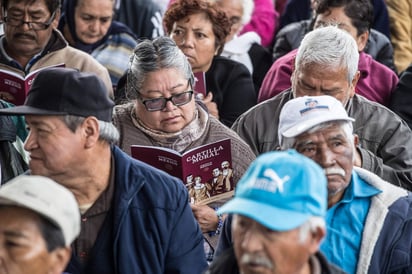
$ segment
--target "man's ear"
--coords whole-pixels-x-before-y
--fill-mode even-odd
[[[359,136],[357,134],[353,134],[354,138],[354,144],[356,148],[359,144]]]
[[[98,121],[96,117],[90,116],[85,119],[82,124],[81,128],[83,135],[85,139],[85,146],[88,148],[94,146],[95,144],[99,139],[100,131],[100,127]]]
[[[358,51],[361,52],[363,51],[367,44],[369,35],[369,31],[365,31],[365,32],[358,36],[357,35],[356,42],[358,47]]]
[[[311,231],[310,234],[310,238],[309,249],[311,254],[312,254],[316,253],[319,249],[322,239],[325,237],[326,233],[326,229],[323,227],[317,226],[319,227],[316,227],[315,231]]]
[[[69,247],[59,247],[61,248],[57,248],[50,253],[49,267],[48,274],[59,274],[63,273],[71,257],[71,248]]]
[[[351,85],[350,98],[351,98],[355,95],[356,87],[358,81],[360,77],[360,71],[357,71],[355,74],[355,75],[351,83]]]
[[[54,19],[51,25],[52,28],[57,29],[59,22],[59,18],[60,20],[61,12],[59,8],[58,10],[56,10],[55,18]]]

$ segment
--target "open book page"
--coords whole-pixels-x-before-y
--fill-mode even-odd
[[[133,157],[147,163],[168,173],[173,176],[177,177],[183,181],[187,188],[189,193],[191,203],[198,204],[208,204],[215,201],[228,198],[232,196],[234,191],[233,175],[230,138],[197,147],[180,155],[178,152],[160,147],[135,145],[131,146],[131,152]]]
[[[31,72],[24,76],[14,71],[4,69],[0,69],[0,98],[8,102],[12,103],[16,105],[20,105],[24,104],[25,99],[34,79],[38,72],[44,69],[52,67],[65,67],[65,64],[61,63],[62,64],[58,64],[37,69]]]

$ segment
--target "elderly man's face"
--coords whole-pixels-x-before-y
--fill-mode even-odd
[[[34,30],[27,25],[29,24],[23,24],[16,26],[6,23],[4,25],[4,31],[7,42],[6,50],[12,57],[16,58],[16,56],[22,55],[31,57],[43,50],[51,37],[53,28],[57,27],[60,14],[61,13],[57,11],[50,26],[46,29],[42,30]],[[51,18],[52,14],[48,9],[45,0],[27,1],[23,1],[11,0],[6,8],[6,13],[7,17],[27,21],[47,22]]]
[[[278,274],[301,273],[304,268],[308,267],[309,257],[318,250],[319,240],[315,240],[310,232],[308,236],[305,240],[300,239],[300,228],[287,231],[277,231],[271,230],[251,219],[240,215],[234,215],[232,224],[232,228],[235,254],[239,267],[240,273],[245,274],[255,273],[266,274]]]
[[[354,145],[348,137],[341,126],[337,124],[332,124],[331,126],[317,131],[313,133],[304,133],[296,137],[295,148],[298,152],[303,154],[318,163],[324,169],[327,176],[328,184],[328,194],[329,204],[339,201],[350,182],[353,165],[353,161]]]
[[[70,257],[70,250],[64,251],[60,248],[48,252],[46,242],[40,231],[40,219],[36,214],[29,210],[21,208],[5,206],[7,207],[0,207],[0,217],[1,221],[0,232],[0,273],[27,274],[62,273]]]
[[[348,74],[346,68],[340,68],[326,67],[322,65],[312,64],[300,68],[293,73],[292,78],[292,87],[295,97],[329,95],[334,97],[345,105],[355,92],[355,87],[358,79],[357,75],[351,83],[347,79]]]
[[[66,126],[59,116],[45,116],[27,115],[26,120],[29,130],[29,134],[25,142],[24,149],[30,153],[30,159],[29,166],[33,175],[42,175],[53,179],[58,182],[63,184],[68,178],[77,178],[79,170],[84,168],[81,163],[85,162],[87,143],[88,136],[82,126],[73,132]]]

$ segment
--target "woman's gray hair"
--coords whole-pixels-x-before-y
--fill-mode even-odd
[[[110,144],[117,143],[119,139],[119,133],[117,129],[111,122],[107,122],[98,120],[99,128],[99,139],[103,141],[105,141]],[[79,126],[83,123],[86,118],[84,117],[77,116],[71,115],[64,115],[66,116],[62,116],[62,120],[69,129],[73,132],[75,132]]]
[[[337,125],[341,127],[344,132],[346,137],[347,137],[348,142],[349,142],[354,145],[353,125],[352,122],[348,121],[328,121],[315,126],[311,128],[305,132],[310,134],[321,130],[327,129],[333,126]],[[281,143],[281,149],[284,150],[288,149],[293,148],[295,147],[296,139],[296,137],[292,137],[288,138],[282,136]]]
[[[300,71],[300,69],[313,64],[325,66],[327,68],[342,68],[346,69],[348,74],[347,77],[348,82],[351,83],[355,76],[358,69],[359,56],[358,47],[353,37],[347,32],[338,28],[337,26],[326,26],[313,30],[305,35],[298,49],[295,61],[295,71]]]
[[[181,71],[186,79],[188,79],[193,88],[194,82],[194,78],[190,64],[187,58],[170,37],[163,36],[152,40],[143,40],[136,46],[130,60],[127,76],[126,95],[127,98],[132,100],[138,98],[138,95],[146,78],[148,73],[154,72],[163,69],[172,68]]]

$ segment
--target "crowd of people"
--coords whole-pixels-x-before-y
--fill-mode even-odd
[[[412,5],[409,0],[73,0],[0,0],[3,33],[0,37],[0,273],[67,274],[159,273],[210,274],[294,273],[299,274],[412,273],[412,91]],[[134,146],[147,148],[154,157],[136,156]]]

